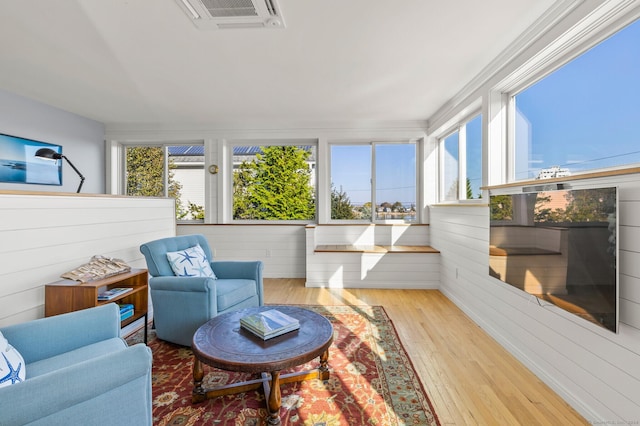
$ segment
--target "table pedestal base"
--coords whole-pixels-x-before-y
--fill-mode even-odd
[[[297,382],[314,379],[328,380],[330,376],[328,365],[328,349],[320,358],[320,364],[318,368],[306,371],[290,373],[281,375],[279,371],[263,372],[258,379],[235,383],[208,389],[203,388],[202,383],[204,376],[202,364],[198,358],[194,356],[193,372],[194,388],[192,394],[192,403],[197,403],[220,396],[240,393],[258,389],[262,386],[265,397],[268,413],[269,413],[268,424],[272,425],[276,425],[280,424],[279,411],[281,407],[281,398],[280,385],[286,383]]]

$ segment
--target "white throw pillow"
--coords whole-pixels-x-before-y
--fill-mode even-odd
[[[217,278],[211,268],[209,261],[206,256],[203,249],[198,245],[176,252],[169,252],[166,254],[173,271],[176,276],[185,277],[206,277]]]
[[[24,381],[26,376],[26,372],[24,360],[20,353],[8,343],[0,331],[0,387],[8,386],[12,384]]]

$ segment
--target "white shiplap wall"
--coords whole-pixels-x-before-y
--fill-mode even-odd
[[[141,243],[158,238],[175,235],[174,203],[173,199],[94,196],[69,194],[19,193],[6,191],[0,193],[0,326],[27,321],[44,316],[44,284],[60,280],[59,275],[89,261],[92,255],[98,254],[123,259],[134,267],[147,267],[139,248]]]
[[[488,254],[489,240],[489,211],[487,206],[452,205],[434,206],[430,209],[432,245],[441,250],[441,291],[590,421],[605,422],[640,421],[640,237],[640,182],[637,175],[625,175],[599,183],[619,185],[620,303],[620,332],[615,334],[589,323],[554,306],[541,306],[525,293],[489,276]]]
[[[208,240],[216,260],[261,260],[264,264],[263,276],[267,278],[303,278],[305,274],[305,225],[236,225],[184,224],[177,227],[177,235],[203,234]]]
[[[362,246],[379,245],[385,246],[398,245],[429,245],[429,227],[425,225],[406,225],[343,224],[339,225],[315,225],[306,227],[306,287],[411,289],[439,289],[439,279],[440,257],[438,253],[383,253],[335,252],[314,252],[317,245],[358,245]]]

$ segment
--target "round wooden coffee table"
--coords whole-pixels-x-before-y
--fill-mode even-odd
[[[220,315],[212,319],[200,327],[194,335],[192,345],[194,357],[193,372],[194,388],[191,399],[195,403],[219,396],[263,388],[269,416],[268,420],[269,424],[280,424],[279,412],[281,405],[280,384],[285,383],[313,379],[327,380],[329,376],[328,364],[329,348],[333,339],[333,327],[325,317],[309,310],[292,306],[266,306],[241,310]],[[270,309],[276,309],[300,321],[300,329],[265,341],[240,327],[240,320],[243,316]],[[257,379],[204,390],[202,383],[204,375],[202,363],[228,371],[255,373],[261,375]],[[318,356],[320,361],[318,368],[313,370],[280,375],[281,371],[310,361]]]

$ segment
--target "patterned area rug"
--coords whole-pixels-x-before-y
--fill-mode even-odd
[[[407,355],[389,318],[381,306],[307,306],[303,307],[324,315],[334,325],[334,341],[330,349],[329,364],[331,375],[329,381],[312,380],[281,385],[282,405],[280,416],[283,425],[331,426],[338,425],[439,425],[435,411]],[[155,334],[150,333],[149,347],[153,350],[153,413],[155,425],[164,426],[218,425],[253,426],[266,424],[267,413],[263,394],[261,390],[220,397],[197,404],[191,403],[193,357],[190,349],[156,339]],[[204,387],[212,387],[254,378],[244,374],[224,371],[205,366]],[[130,344],[143,339],[141,331],[128,338]],[[315,360],[295,370],[307,370],[318,366]]]

